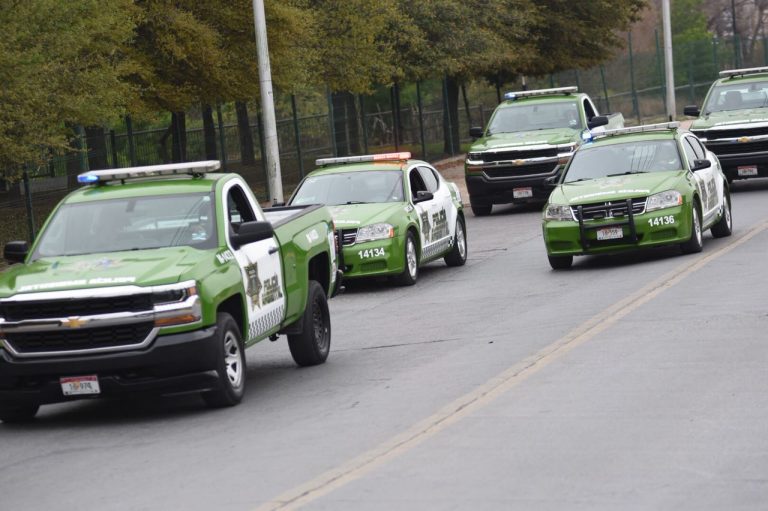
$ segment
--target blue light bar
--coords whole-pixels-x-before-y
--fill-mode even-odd
[[[574,86],[568,86],[570,87],[565,87],[545,89],[522,91],[507,92],[503,95],[505,100],[514,100],[526,97],[542,96],[549,95],[567,95],[578,92],[578,87]]]
[[[100,170],[91,171],[78,175],[78,183],[87,184],[101,183],[113,181],[122,181],[131,179],[152,178],[161,178],[178,176],[182,175],[195,176],[201,176],[207,173],[217,171],[220,167],[220,162],[215,160],[208,161],[189,162],[125,168]]]
[[[77,179],[79,183],[85,184],[89,184],[94,183],[99,181],[99,177],[95,175],[87,173],[83,174],[78,175]]]

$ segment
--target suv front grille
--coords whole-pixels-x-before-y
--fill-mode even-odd
[[[154,322],[141,323],[108,327],[88,328],[39,332],[21,332],[7,333],[5,339],[18,353],[25,354],[52,352],[67,352],[79,350],[88,350],[118,347],[128,347],[139,344],[146,340],[154,328]]]
[[[45,319],[75,316],[84,316],[124,312],[136,312],[149,311],[153,310],[152,294],[142,294],[94,298],[81,298],[69,300],[28,301],[8,302],[0,304],[0,316],[7,321],[21,321],[27,319]]]
[[[583,216],[582,220],[593,220],[628,216],[628,203],[626,200],[612,201],[580,205]],[[632,215],[642,214],[645,210],[646,198],[637,198],[632,200]],[[575,219],[579,221],[579,206],[572,206],[571,209]]]

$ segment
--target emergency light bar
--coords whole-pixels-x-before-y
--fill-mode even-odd
[[[661,131],[675,129],[680,127],[680,122],[674,121],[675,122],[670,122],[646,125],[623,128],[607,130],[602,133],[593,133],[593,138],[597,138],[620,135],[656,131]]]
[[[104,182],[152,177],[158,177],[182,175],[200,176],[210,172],[217,171],[220,167],[220,162],[216,160],[211,160],[207,161],[190,162],[126,168],[118,169],[111,169],[91,171],[78,175],[78,182],[82,184],[104,183]]]
[[[508,92],[504,94],[504,99],[513,101],[520,98],[537,96],[554,95],[561,95],[559,94],[567,95],[578,91],[578,87],[574,86],[545,89],[525,91]]]
[[[723,77],[732,78],[737,76],[741,76],[753,74],[764,73],[768,73],[768,67],[758,67],[754,68],[749,68],[729,70],[720,71],[719,76]]]
[[[332,158],[327,158],[317,159],[315,163],[318,166],[324,166],[336,164],[355,163],[381,161],[404,161],[411,158],[411,152],[397,152],[395,153],[388,153],[372,155],[365,155],[344,157]]]

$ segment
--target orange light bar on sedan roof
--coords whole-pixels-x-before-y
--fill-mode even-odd
[[[332,158],[324,158],[316,160],[316,166],[324,166],[337,164],[356,163],[379,161],[403,161],[408,160],[412,157],[410,152],[397,152],[393,153],[387,153],[371,155],[365,155],[344,157]]]

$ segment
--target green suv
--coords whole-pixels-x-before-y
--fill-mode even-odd
[[[685,254],[702,251],[702,232],[709,228],[715,238],[731,235],[732,221],[728,183],[716,156],[705,148],[696,137],[674,122],[607,131],[598,138],[581,146],[575,153],[558,182],[543,210],[543,235],[550,264],[555,270],[571,267],[575,255],[606,254],[662,245],[679,245]]]

